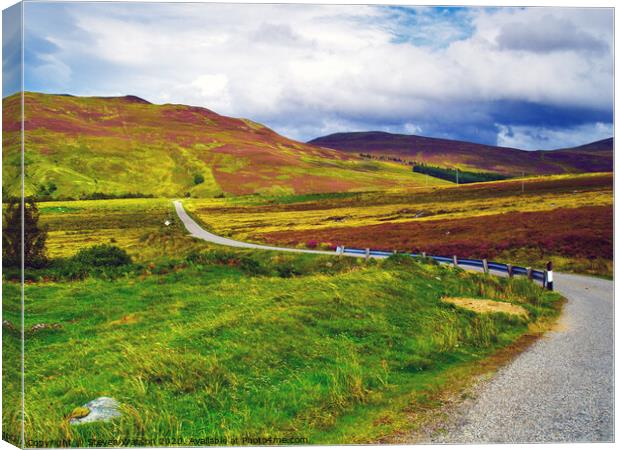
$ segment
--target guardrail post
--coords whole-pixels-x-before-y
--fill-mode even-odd
[[[526,269],[527,273],[527,278],[531,280],[533,277],[532,269],[531,267],[527,267]]]
[[[488,262],[486,258],[485,257],[482,261],[483,265],[483,271],[486,275],[487,274],[489,273]]]
[[[545,273],[546,288],[549,290],[553,291],[553,270],[552,263],[550,260],[547,264],[547,269]]]
[[[456,255],[454,255],[453,258],[453,266],[456,267],[458,266],[458,259]]]
[[[371,249],[367,248],[365,250],[365,259],[368,259],[370,256],[370,250]]]
[[[509,276],[509,277],[513,277],[513,268],[511,264],[507,264],[506,267],[507,265],[507,272]]]

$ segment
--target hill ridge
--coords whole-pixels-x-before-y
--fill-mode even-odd
[[[136,96],[108,97],[84,97],[24,92],[26,142],[26,194],[46,199],[96,198],[115,196],[209,197],[247,194],[284,195],[390,189],[425,185],[424,176],[412,173],[408,167],[392,163],[367,161],[362,158],[292,140],[263,125],[248,119],[228,117],[203,107],[171,104],[156,105]],[[3,186],[7,195],[18,195],[20,167],[21,94],[3,99]]]
[[[509,175],[515,175],[524,172],[531,174],[544,174],[602,172],[613,170],[613,137],[575,147],[552,150],[537,150],[531,151],[508,147],[495,146],[465,141],[423,136],[392,133],[381,131],[360,132],[340,132],[312,139],[307,143],[347,153],[369,154],[373,156],[399,158],[422,163],[502,173]]]

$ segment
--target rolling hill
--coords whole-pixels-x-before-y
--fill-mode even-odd
[[[426,183],[425,176],[412,173],[409,167],[393,163],[369,161],[359,157],[290,140],[262,125],[249,120],[226,117],[204,108],[181,105],[155,105],[134,96],[107,98],[30,93],[25,93],[24,104],[26,194],[41,198],[62,199],[133,195],[175,197],[179,196],[206,197],[221,195],[266,194],[296,194],[374,190],[414,186]],[[19,195],[20,149],[20,95],[14,95],[3,100],[3,186],[5,195]],[[432,180],[436,184],[445,184],[440,180]]]
[[[383,132],[353,132],[349,133],[338,133],[314,139],[308,143],[322,148],[339,150],[349,154],[369,154],[373,156],[387,156],[441,166],[457,166],[463,169],[488,171],[511,175],[519,175],[523,172],[530,175],[594,172],[605,172],[613,170],[613,138],[607,139],[573,148],[547,151],[528,151],[512,148],[492,146],[468,142],[411,135],[394,134]]]

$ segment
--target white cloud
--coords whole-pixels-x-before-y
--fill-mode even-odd
[[[220,113],[262,121],[293,137],[305,139],[338,125],[357,127],[379,124],[385,129],[392,127],[406,129],[406,123],[429,130],[427,123],[454,124],[456,135],[460,124],[483,123],[492,128],[494,121],[487,111],[475,107],[483,102],[522,101],[574,108],[611,110],[613,95],[613,63],[609,47],[593,52],[571,35],[586,36],[594,42],[612,43],[611,10],[558,8],[517,8],[464,10],[455,20],[422,9],[417,20],[409,24],[406,11],[398,12],[398,27],[391,26],[395,12],[388,8],[365,6],[191,4],[72,4],[64,7],[76,29],[70,32],[41,15],[32,21],[28,31],[52,39],[59,49],[55,55],[76,75],[65,83],[64,91],[85,95],[107,95],[116,91],[139,95],[155,102],[187,103],[204,106]],[[547,24],[570,24],[570,34],[563,34],[561,27],[552,26],[553,50],[535,51],[544,40]],[[515,30],[525,25],[532,40],[515,46]],[[435,30],[438,35],[430,37],[446,44],[439,47],[419,44],[420,37]],[[101,67],[100,75],[81,75],[87,65]],[[36,13],[39,3],[29,3],[26,8]],[[461,27],[459,21],[467,21],[468,27]]]

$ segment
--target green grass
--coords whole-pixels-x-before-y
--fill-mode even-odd
[[[445,382],[446,371],[480,359],[513,341],[528,330],[527,321],[502,314],[480,315],[440,302],[442,295],[463,295],[515,302],[527,308],[532,321],[557,314],[554,304],[559,298],[522,279],[495,279],[399,257],[380,261],[306,255],[283,255],[276,253],[210,250],[175,263],[163,259],[140,272],[108,280],[93,277],[83,281],[26,285],[26,438],[62,445],[61,439],[70,439],[73,445],[89,445],[89,439],[112,440],[115,445],[127,445],[123,438],[148,439],[159,445],[171,444],[164,439],[201,439],[217,437],[304,437],[311,443],[367,442],[392,430],[389,424],[375,422],[377,414],[404,414],[394,410]],[[122,403],[123,417],[112,423],[69,426],[67,420],[73,409],[98,396],[112,396]],[[17,321],[19,284],[4,282],[5,319]],[[4,331],[5,358],[14,358],[16,334]],[[15,417],[5,408],[4,430],[17,429]],[[34,324],[58,324],[62,327],[31,331]],[[17,391],[5,391],[6,402],[18,402]]]
[[[228,196],[257,193],[269,196],[273,195],[341,191],[359,191],[417,187],[425,184],[424,178],[411,172],[407,166],[384,162],[367,162],[356,156],[319,148],[290,140],[256,123],[222,116],[208,110],[180,105],[153,105],[120,98],[73,97],[26,92],[24,98],[26,115],[37,125],[30,126],[24,138],[28,151],[25,155],[25,194],[41,200],[69,200],[108,197],[175,197],[214,198],[224,193]],[[3,191],[6,196],[19,196],[21,192],[20,126],[21,96],[13,95],[3,100],[6,122],[3,137]],[[196,174],[200,174],[201,183],[196,183]],[[439,179],[432,184],[447,184]]]

